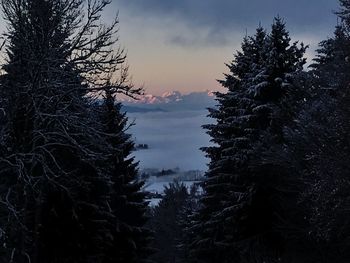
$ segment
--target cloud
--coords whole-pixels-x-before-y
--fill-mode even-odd
[[[171,18],[174,24],[184,24],[190,33],[169,32],[169,38],[167,42],[173,44],[186,47],[190,46],[203,45],[223,46],[228,44],[232,36],[232,32],[244,32],[246,28],[250,32],[261,22],[266,28],[270,25],[274,16],[279,15],[285,18],[289,28],[294,33],[304,33],[309,32],[315,34],[329,34],[333,26],[336,22],[336,17],[331,13],[338,8],[338,0],[229,0],[159,0],[118,0],[114,3],[126,9],[135,16],[140,17],[156,19],[161,27],[162,22]],[[200,30],[205,31],[207,34],[197,34]],[[167,29],[171,31],[172,27]]]
[[[187,48],[195,47],[200,46],[206,46],[210,47],[214,46],[215,47],[228,45],[232,43],[232,37],[231,35],[229,36],[224,33],[223,35],[221,31],[207,30],[203,30],[205,31],[201,34],[195,34],[195,32],[191,33],[175,34],[169,37],[169,39],[165,42],[175,45]]]
[[[142,169],[147,168],[170,169],[177,167],[183,170],[206,170],[207,166],[208,160],[199,148],[210,145],[210,139],[206,132],[202,127],[202,125],[214,122],[207,117],[207,110],[204,109],[199,111],[156,112],[127,114],[130,120],[135,120],[136,125],[132,126],[130,131],[136,138],[136,143],[144,143],[149,145],[149,150],[135,151],[136,160],[140,161],[140,166]]]

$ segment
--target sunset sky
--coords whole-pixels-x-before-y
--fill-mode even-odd
[[[137,86],[144,85],[147,93],[159,95],[167,91],[179,91],[185,94],[194,91],[216,90],[220,88],[216,80],[222,78],[223,73],[227,71],[224,64],[232,60],[234,52],[239,49],[242,38],[247,34],[254,34],[256,26],[260,23],[268,30],[275,16],[279,15],[284,18],[294,40],[300,40],[310,45],[307,56],[312,59],[318,42],[331,35],[338,20],[332,12],[338,9],[338,0],[175,0],[112,0],[112,4],[107,8],[104,20],[108,23],[119,10],[120,30],[120,43],[127,50],[130,69],[134,82]],[[4,24],[2,20],[0,27],[4,30]]]
[[[310,45],[308,57],[312,57],[318,42],[331,35],[337,22],[336,16],[331,13],[338,8],[338,0],[176,0],[113,0],[112,6],[106,11],[109,17],[119,10],[121,43],[127,49],[130,68],[135,84],[145,84],[146,92],[158,95],[166,91],[176,90],[186,93],[193,91],[198,91],[218,89],[219,87],[215,80],[222,77],[222,73],[226,71],[224,63],[230,61],[235,50],[239,48],[242,38],[247,33],[252,35],[259,22],[268,29],[274,16],[278,14],[284,18],[293,38],[301,40]]]

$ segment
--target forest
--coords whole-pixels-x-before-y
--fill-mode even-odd
[[[120,43],[118,14],[110,24],[104,22],[103,14],[113,0],[1,0],[0,4],[6,29],[0,40],[1,52],[5,59],[1,63],[0,86],[0,263],[252,263],[350,263],[350,133],[350,0],[339,0],[339,9],[335,11],[338,21],[332,36],[320,42],[311,64],[307,65],[306,53],[308,45],[293,39],[282,16],[271,17],[272,27],[257,26],[254,34],[243,37],[240,48],[227,64],[227,71],[219,82],[225,91],[215,93],[216,105],[207,112],[214,122],[203,126],[212,141],[201,149],[210,160],[203,183],[189,187],[176,180],[166,187],[161,201],[154,208],[147,203],[149,193],[145,191],[138,164],[132,154],[136,147],[129,129],[130,124],[118,96],[136,98],[145,91],[133,84],[125,50]]]

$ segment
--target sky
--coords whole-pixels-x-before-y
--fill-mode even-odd
[[[143,85],[147,93],[160,95],[164,92],[176,90],[185,93],[196,91],[217,90],[221,88],[216,80],[223,78],[223,73],[228,72],[224,64],[231,61],[236,50],[240,48],[240,43],[245,35],[254,34],[255,28],[261,23],[265,28],[269,29],[274,17],[278,15],[284,18],[293,40],[300,40],[311,46],[306,56],[311,60],[318,42],[332,35],[337,19],[333,12],[338,10],[338,0],[175,0],[113,0],[106,12],[106,22],[119,11],[120,29],[119,33],[121,45],[127,50],[130,70],[134,83],[138,86]]]
[[[168,91],[179,91],[185,94],[198,91],[215,90],[220,90],[220,86],[216,80],[223,78],[223,73],[228,72],[225,63],[232,62],[234,52],[239,49],[242,39],[246,34],[253,35],[259,23],[269,30],[274,16],[278,15],[284,18],[293,40],[300,40],[311,46],[306,54],[310,62],[314,55],[314,51],[320,41],[332,35],[337,19],[333,12],[339,9],[338,0],[113,0],[105,11],[103,21],[109,23],[119,12],[119,29],[120,45],[127,50],[130,73],[136,86],[143,86],[148,94],[159,95]],[[0,28],[4,30],[4,22],[0,18]]]

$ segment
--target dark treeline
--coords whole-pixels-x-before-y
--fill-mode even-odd
[[[227,66],[229,71],[220,82],[227,92],[216,94],[218,107],[210,109],[208,114],[217,122],[203,126],[212,138],[213,146],[202,148],[210,160],[205,180],[200,188],[196,185],[189,189],[183,184],[175,182],[166,187],[163,198],[156,207],[148,207],[142,181],[138,180],[138,165],[130,155],[135,147],[127,130],[128,120],[116,98],[119,93],[132,97],[143,92],[131,84],[124,50],[119,46],[117,17],[109,26],[100,21],[104,9],[110,4],[111,0],[2,0],[1,5],[7,29],[1,51],[5,56],[0,81],[0,263],[94,263],[133,262],[196,263],[350,263],[350,120],[350,0],[340,0],[339,21],[332,37],[320,43],[316,57],[306,70],[304,56],[308,46],[292,41],[283,19],[277,16],[269,30],[259,26],[254,35],[244,37],[241,48]]]
[[[188,232],[192,242],[188,243],[189,262],[286,262],[290,263],[315,262],[350,262],[349,192],[350,188],[349,166],[350,70],[349,57],[350,53],[350,1],[342,0],[338,24],[332,37],[320,43],[317,55],[308,70],[304,70],[306,45],[292,42],[282,18],[275,18],[270,32],[258,26],[255,35],[244,37],[241,49],[228,66],[229,72],[220,83],[227,89],[227,93],[217,93],[218,108],[210,109],[210,116],[216,120],[215,124],[205,126],[214,143],[212,147],[203,148],[211,160],[204,184],[204,194],[200,201],[200,207],[192,212],[194,220]]]
[[[186,224],[181,226],[184,234],[179,240],[179,231],[173,234],[169,228],[162,236],[172,236],[172,241],[167,243],[169,253],[166,261],[158,252],[157,262],[230,263],[272,263],[276,262],[297,263],[345,263],[350,261],[350,179],[349,175],[350,165],[350,107],[350,0],[341,0],[341,10],[335,14],[340,18],[333,36],[319,44],[316,57],[306,69],[304,56],[307,46],[297,42],[292,42],[283,19],[276,17],[269,32],[259,26],[254,35],[244,37],[240,51],[236,53],[232,62],[227,64],[229,71],[220,83],[228,92],[216,94],[218,106],[210,110],[209,116],[216,120],[215,124],[205,126],[215,146],[202,148],[211,160],[203,187],[204,192],[199,201],[187,215]],[[162,204],[155,208],[164,212],[170,210]],[[165,200],[173,195],[166,193]],[[180,249],[171,251],[168,247]],[[164,243],[157,248],[165,247]]]
[[[146,262],[149,249],[150,231],[145,228],[147,203],[141,190],[142,184],[137,181],[137,165],[129,155],[134,147],[129,135],[125,134],[127,119],[120,111],[120,106],[115,107],[115,94],[125,93],[131,96],[140,92],[129,83],[124,51],[118,48],[117,19],[110,25],[105,25],[100,22],[101,13],[110,2],[109,0],[2,0],[1,5],[7,27],[6,42],[3,46],[6,57],[0,82],[1,114],[0,170],[0,262],[22,263],[77,262]]]

